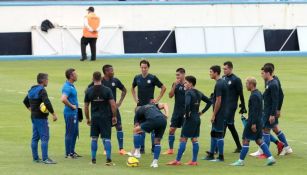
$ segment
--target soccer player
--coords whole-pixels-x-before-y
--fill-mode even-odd
[[[61,100],[64,104],[64,115],[66,128],[65,137],[65,142],[66,158],[71,158],[75,159],[81,156],[75,152],[75,150],[76,140],[79,133],[78,116],[78,104],[77,91],[74,85],[74,84],[77,80],[77,74],[75,70],[76,69],[70,68],[65,71],[65,75],[67,79],[62,88],[62,93]]]
[[[46,164],[56,164],[56,162],[49,158],[48,155],[49,130],[48,121],[48,117],[49,113],[44,113],[40,110],[40,106],[43,102],[47,109],[53,116],[53,121],[56,121],[58,117],[54,111],[51,103],[48,97],[47,92],[45,88],[48,84],[48,74],[44,73],[39,73],[37,76],[37,85],[32,86],[28,93],[23,102],[27,109],[31,112],[32,128],[32,140],[31,145],[33,160],[33,162],[40,163],[41,161],[38,154],[38,143],[41,139],[42,162]]]
[[[134,133],[134,145],[135,149],[134,156],[138,158],[140,158],[141,141],[142,139],[141,133],[144,132],[151,133],[149,132],[154,132],[155,136],[154,141],[155,146],[154,147],[154,158],[151,164],[151,167],[156,168],[158,167],[158,161],[161,150],[161,146],[160,143],[165,131],[167,123],[167,119],[166,121],[167,116],[163,114],[155,104],[146,104],[148,105],[139,106],[136,108],[135,119],[134,117],[135,122]]]
[[[283,155],[292,153],[292,149],[287,148],[287,151],[286,151],[284,143],[283,143],[280,141],[275,137],[271,134],[270,137],[271,142],[275,143],[277,147],[278,153],[278,155]],[[284,95],[279,78],[275,75],[273,75],[273,77],[278,83],[279,87],[279,93],[278,97],[279,101],[278,106],[277,116],[280,116],[280,112],[282,107],[284,96]],[[264,158],[265,156],[260,148],[254,153],[249,154],[252,156],[259,156],[260,158]],[[273,70],[273,74],[274,74],[275,67],[273,63],[267,63],[263,66],[271,66]]]
[[[179,67],[176,71],[176,80],[173,84],[170,92],[169,93],[169,97],[172,98],[175,96],[175,101],[173,113],[170,126],[169,135],[168,142],[169,140],[169,149],[164,153],[162,154],[166,154],[170,155],[174,153],[174,149],[173,149],[175,138],[175,132],[177,128],[181,128],[183,124],[184,120],[185,99],[185,91],[184,87],[185,77],[185,69]]]
[[[102,78],[101,83],[105,86],[111,89],[115,102],[117,101],[117,89],[121,90],[121,95],[120,99],[117,103],[117,122],[115,126],[115,127],[117,131],[117,137],[119,148],[119,154],[124,155],[126,154],[126,152],[123,147],[124,139],[124,135],[122,127],[121,117],[120,113],[118,109],[119,109],[126,95],[127,90],[126,89],[125,87],[118,78],[114,77],[114,70],[112,65],[109,65],[107,64],[102,67],[102,71],[104,75]],[[92,83],[87,87],[90,87],[94,85],[94,83]]]
[[[87,124],[91,127],[91,131],[90,135],[92,139],[91,144],[91,148],[92,164],[96,164],[97,141],[100,134],[103,144],[106,151],[106,158],[107,156],[106,165],[110,166],[114,165],[111,159],[111,131],[112,125],[115,125],[117,121],[116,115],[117,113],[117,109],[115,101],[113,97],[111,89],[101,84],[101,72],[94,72],[93,75],[94,86],[87,89],[84,100],[85,103],[84,108]],[[89,116],[89,105],[91,105],[91,119]]]
[[[262,119],[263,105],[263,101],[261,92],[257,89],[256,88],[257,83],[255,78],[253,77],[249,77],[246,81],[246,86],[247,90],[251,92],[251,93],[248,104],[249,109],[247,122],[243,132],[243,147],[241,151],[239,160],[238,160],[230,165],[237,166],[243,166],[244,164],[244,160],[248,152],[249,148],[249,144],[250,140],[254,140],[259,147],[263,150],[264,154],[268,157],[267,164],[268,165],[272,165],[276,162],[274,158],[268,148],[267,144],[262,141]]]
[[[193,148],[193,154],[192,160],[185,164],[188,165],[194,166],[198,165],[197,160],[198,153],[199,149],[198,139],[200,132],[200,123],[201,125],[200,115],[204,114],[210,107],[212,103],[205,95],[196,89],[195,88],[196,82],[196,78],[193,76],[187,76],[186,78],[185,76],[185,81],[184,86],[186,90],[185,101],[185,119],[182,130],[181,135],[180,143],[176,160],[171,161],[166,165],[181,165],[181,159],[186,147],[187,140],[190,138],[192,142]],[[205,108],[201,111],[199,111],[199,109],[201,101],[204,101],[206,104]]]
[[[265,65],[262,69],[262,70],[261,74],[266,83],[266,87],[265,91],[263,95],[264,101],[264,114],[263,118],[264,124],[264,140],[269,147],[270,145],[270,131],[273,130],[273,131],[278,137],[280,141],[284,143],[286,153],[291,153],[292,151],[287,142],[286,138],[284,134],[280,129],[278,125],[279,111],[278,113],[279,97],[279,86],[278,82],[273,76],[273,67],[268,65]]]
[[[145,60],[141,60],[140,62],[141,74],[135,76],[132,85],[132,89],[131,89],[134,100],[137,104],[137,106],[142,106],[148,104],[154,104],[158,103],[163,96],[166,90],[166,88],[155,75],[149,73],[150,64],[149,61]],[[141,150],[141,154],[145,153],[145,133],[142,133]],[[155,85],[156,86],[161,89],[159,96],[156,98],[154,98]],[[153,153],[154,145],[154,133],[151,134],[152,146],[152,151]],[[137,86],[137,95],[135,89]]]
[[[245,103],[244,99],[242,83],[240,78],[236,76],[233,72],[233,63],[229,61],[228,61],[224,63],[223,71],[224,69],[224,75],[222,78],[227,82],[229,94],[228,92],[228,105],[227,103],[228,110],[228,114],[226,118],[224,130],[224,138],[228,127],[230,131],[235,142],[237,147],[234,152],[235,153],[240,153],[240,152],[242,148],[237,131],[235,127],[235,119],[234,121],[236,111],[238,106],[238,100],[240,97],[241,104],[239,105],[241,109],[240,109],[239,113],[241,114],[246,113]]]
[[[210,68],[210,78],[215,80],[216,82],[215,86],[212,100],[213,102],[213,113],[211,119],[212,124],[211,135],[211,145],[210,150],[207,156],[202,159],[207,160],[218,162],[220,162],[224,161],[224,133],[223,135],[224,129],[224,122],[226,118],[227,115],[228,89],[226,81],[221,78],[220,75],[221,71],[221,67],[217,65],[215,65]],[[219,155],[217,159],[214,159],[214,153],[216,146],[218,147],[218,151]]]

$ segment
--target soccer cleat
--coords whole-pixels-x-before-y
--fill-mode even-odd
[[[66,155],[65,158],[77,159],[77,156],[71,153],[71,154]]]
[[[167,151],[162,154],[165,155],[170,155],[174,154],[174,150],[172,149],[168,149]]]
[[[293,151],[291,147],[289,146],[285,147],[284,147],[280,154],[282,156],[283,156],[293,153]]]
[[[154,168],[158,168],[158,160],[156,159],[154,159],[150,166],[150,167]]]
[[[283,143],[279,141],[277,144],[278,155],[280,155],[282,153],[284,146],[284,144]]]
[[[202,160],[208,160],[209,161],[214,160],[214,155],[213,154],[209,152],[210,153],[206,155],[208,156],[203,157]]]
[[[185,164],[185,165],[194,166],[198,166],[198,163],[196,162],[190,161],[186,163]]]
[[[216,162],[224,162],[224,156],[223,155],[219,155],[218,158],[211,160],[209,161]]]
[[[140,153],[136,151],[132,152],[128,152],[127,155],[130,156],[140,159],[141,157],[141,153]]]
[[[178,166],[182,165],[182,163],[180,161],[174,160],[169,162],[168,161],[167,165]]]
[[[244,161],[242,160],[237,160],[237,161],[229,165],[234,166],[244,166]]]
[[[240,153],[241,152],[241,148],[236,148],[233,153]]]
[[[107,166],[115,166],[115,165],[112,161],[111,159],[107,159],[106,163],[104,164]]]
[[[257,157],[260,159],[266,159],[268,157],[264,154],[262,154]]]
[[[96,163],[96,159],[92,159],[91,164],[95,165]]]
[[[263,151],[259,148],[256,152],[249,154],[250,156],[257,157],[261,155],[262,153],[263,155]]]
[[[33,159],[33,162],[36,163],[41,163],[43,161],[39,158],[37,159]]]
[[[47,160],[43,160],[43,163],[46,164],[56,164],[56,162],[49,158],[45,159]]]
[[[272,157],[271,157],[267,159],[267,165],[266,163],[267,166],[271,166],[276,163],[276,160]]]
[[[124,149],[120,149],[119,152],[120,155],[126,155],[127,153]]]
[[[83,157],[75,152],[73,153],[74,157],[80,158],[81,157]]]

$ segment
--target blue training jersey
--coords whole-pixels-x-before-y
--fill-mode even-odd
[[[77,91],[74,85],[75,84],[73,84],[68,81],[66,81],[63,86],[62,91],[62,95],[66,95],[68,100],[72,105],[76,105],[78,107],[79,105],[78,104]],[[65,104],[64,110],[64,114],[76,114],[78,110],[74,110],[70,107],[66,105]]]

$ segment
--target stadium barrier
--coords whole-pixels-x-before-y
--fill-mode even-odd
[[[243,1],[189,2],[116,2],[88,1],[37,1],[35,2],[0,2],[0,17],[10,13],[11,18],[1,18],[0,22],[6,26],[0,28],[0,54],[2,59],[13,58],[5,55],[34,55],[34,58],[75,58],[80,57],[80,48],[81,28],[87,5],[95,6],[96,12],[101,18],[104,26],[97,44],[97,53],[99,58],[132,57],[138,56],[165,57],[175,56],[180,57],[195,57],[244,55],[249,56],[259,55],[268,56],[281,54],[266,51],[283,51],[281,55],[293,55],[304,54],[307,50],[307,41],[305,40],[307,31],[307,23],[306,14],[307,2],[300,1],[280,2],[266,1],[262,2],[256,1]],[[50,19],[57,27],[45,33],[40,31],[39,26],[44,19]],[[283,52],[285,51],[296,51],[294,52]]]

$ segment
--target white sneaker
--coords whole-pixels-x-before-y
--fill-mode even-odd
[[[141,157],[141,156],[140,152],[139,152],[135,150],[134,152],[127,152],[127,155],[130,156],[140,159]]]
[[[154,159],[150,166],[150,167],[154,168],[158,168],[158,160],[156,159]]]
[[[286,147],[285,146],[280,154],[280,156],[283,156],[293,153],[293,151],[291,147],[289,146]]]
[[[263,155],[263,152],[261,148],[258,148],[258,150],[256,152],[249,154],[250,156],[257,157],[261,155],[262,153]]]

